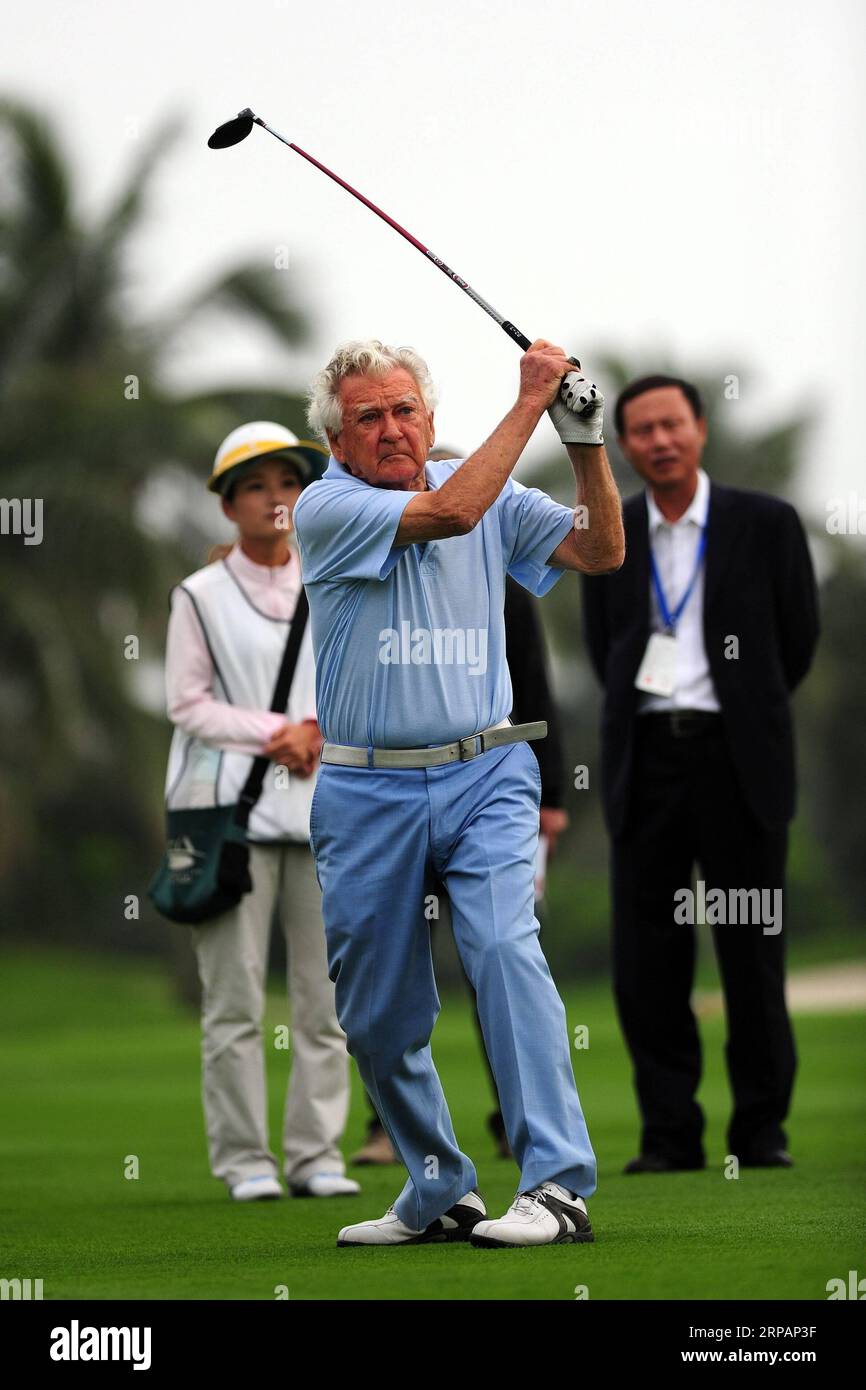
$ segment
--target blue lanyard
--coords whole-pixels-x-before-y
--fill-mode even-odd
[[[693,591],[704,557],[707,536],[706,528],[702,528],[694,570],[684,594],[673,611],[669,610],[661,582],[654,553],[651,545],[650,552],[651,569],[654,588],[662,620],[666,631],[673,633]]]

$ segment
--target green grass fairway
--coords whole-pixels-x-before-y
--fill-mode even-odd
[[[636,1150],[638,1128],[627,1060],[606,985],[565,990],[569,1029],[588,1024],[591,1047],[574,1053],[579,1090],[599,1163],[599,1187],[589,1206],[597,1240],[594,1245],[484,1251],[461,1245],[377,1250],[336,1249],[335,1236],[341,1224],[383,1214],[404,1183],[402,1168],[354,1170],[364,1188],[361,1198],[233,1204],[207,1167],[200,1099],[198,1023],[173,1004],[169,982],[150,964],[114,963],[52,953],[6,954],[2,960],[0,1090],[1,1277],[43,1279],[45,1299],[273,1299],[278,1285],[298,1299],[574,1299],[576,1287],[586,1285],[590,1299],[826,1299],[826,1281],[855,1269],[866,1276],[863,1173],[866,1148],[866,1033],[863,1016],[806,1016],[795,1020],[800,1065],[789,1131],[797,1166],[791,1170],[744,1170],[737,1181],[723,1177],[724,1137],[729,1103],[722,1051],[725,1025],[718,1018],[704,1023],[708,1171],[624,1178],[621,1166]],[[488,1210],[499,1215],[513,1199],[518,1175],[512,1163],[495,1159],[483,1121],[491,1103],[466,1000],[459,994],[445,998],[433,1045],[460,1143],[474,1159]],[[269,1048],[272,1142],[278,1138],[290,1054]],[[358,1146],[367,1116],[357,1075],[345,1152]],[[287,1016],[276,992],[268,1009],[268,1036]],[[140,1160],[138,1180],[123,1177],[128,1154]]]

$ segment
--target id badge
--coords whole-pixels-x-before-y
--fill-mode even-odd
[[[651,633],[635,682],[637,688],[648,693],[664,696],[670,696],[674,694],[676,679],[676,637],[667,634]]]

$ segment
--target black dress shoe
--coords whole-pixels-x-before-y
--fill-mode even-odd
[[[705,1159],[694,1161],[683,1161],[670,1158],[665,1155],[648,1153],[640,1155],[629,1162],[623,1170],[624,1174],[699,1170],[705,1168]]]
[[[737,1155],[741,1167],[782,1167],[789,1168],[794,1165],[794,1161],[790,1153],[783,1149],[768,1149]]]

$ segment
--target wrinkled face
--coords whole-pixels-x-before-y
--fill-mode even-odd
[[[278,535],[288,535],[292,528],[292,513],[302,489],[301,481],[296,467],[286,460],[263,458],[255,463],[234,486],[230,502],[223,497],[222,505],[225,515],[237,525],[242,537],[253,540],[266,540]]]
[[[339,385],[343,424],[339,434],[328,436],[333,456],[355,476],[376,487],[418,491],[426,487],[424,468],[434,438],[433,413],[426,409],[419,386],[412,374],[403,368],[394,368],[382,377],[356,374],[345,377]]]
[[[637,473],[656,490],[681,486],[696,476],[707,435],[706,420],[696,418],[688,401],[679,387],[660,387],[645,392],[626,404],[623,411],[623,432],[619,439],[620,448]]]

